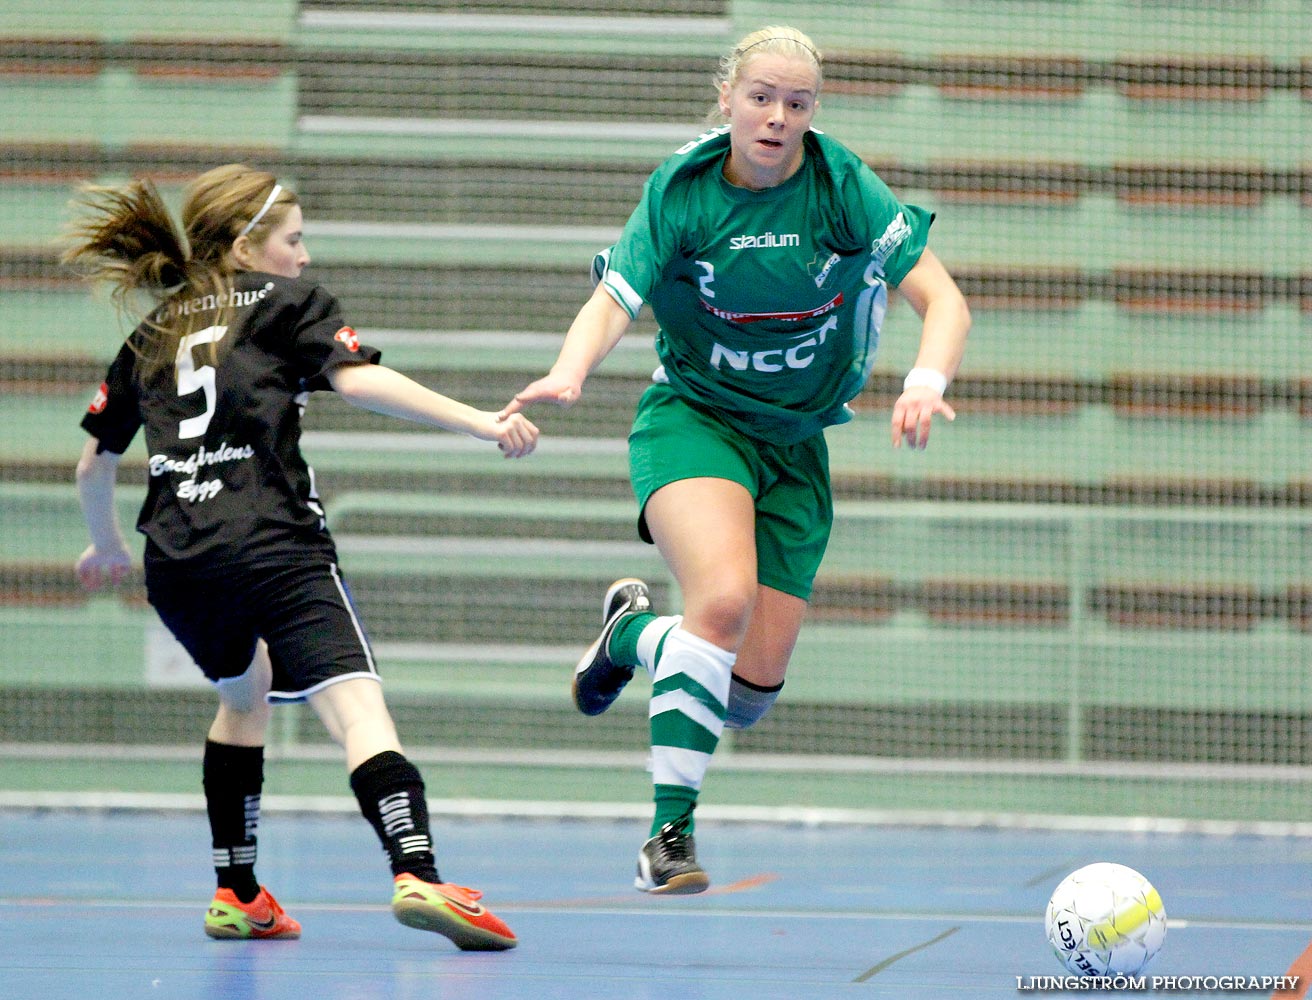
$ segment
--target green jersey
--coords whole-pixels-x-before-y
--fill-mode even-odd
[[[861,390],[870,375],[889,285],[896,286],[922,255],[933,214],[902,203],[852,151],[814,129],[804,137],[805,156],[798,172],[778,187],[754,191],[732,186],[721,171],[729,149],[728,125],[710,131],[676,151],[651,177],[617,244],[597,262],[607,291],[633,318],[649,302],[660,328],[656,343],[661,366],[654,375],[693,401],[713,407],[742,432],[780,444],[794,443],[853,416],[846,404]]]

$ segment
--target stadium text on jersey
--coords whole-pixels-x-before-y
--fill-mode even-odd
[[[743,235],[731,237],[729,243],[730,249],[736,250],[743,249],[800,246],[800,236],[796,234],[776,234],[772,232],[768,232],[758,235]]]

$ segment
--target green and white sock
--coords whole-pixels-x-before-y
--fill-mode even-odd
[[[667,630],[655,666],[649,714],[651,735],[652,768],[656,808],[650,836],[655,836],[664,824],[676,820],[695,806],[697,794],[723,730],[732,669],[737,656],[677,626]]]
[[[650,676],[654,676],[656,662],[659,658],[664,641],[669,632],[682,621],[682,616],[657,616],[649,612],[639,612],[624,617],[617,625],[608,642],[607,652],[612,662],[624,666],[632,667],[643,666]]]

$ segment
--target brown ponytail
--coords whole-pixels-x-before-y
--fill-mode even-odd
[[[229,164],[203,173],[189,185],[184,201],[181,231],[151,180],[139,179],[119,188],[89,185],[81,188],[77,204],[84,216],[70,231],[62,261],[78,269],[89,281],[109,285],[112,300],[122,315],[139,316],[145,304],[144,338],[132,345],[142,359],[141,376],[144,381],[173,365],[181,339],[199,328],[229,322],[232,281],[236,268],[228,251],[275,187],[274,175],[239,164]],[[296,198],[285,189],[248,235],[254,244],[260,245],[283,220]],[[211,362],[217,361],[219,344],[210,342]],[[202,308],[187,307],[198,301],[213,304]]]

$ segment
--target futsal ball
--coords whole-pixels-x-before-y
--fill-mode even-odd
[[[1101,861],[1073,871],[1057,886],[1048,904],[1045,916],[1045,933],[1056,956],[1071,972],[1084,976],[1136,974],[1142,971],[1159,951],[1166,933],[1166,916],[1159,893],[1143,875],[1128,866]]]

